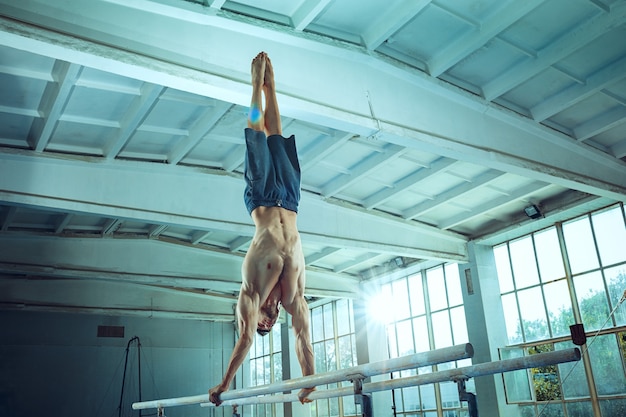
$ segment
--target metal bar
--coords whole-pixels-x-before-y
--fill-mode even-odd
[[[224,402],[231,400],[305,388],[349,380],[351,375],[359,374],[365,377],[403,370],[433,365],[450,361],[471,358],[474,353],[472,345],[467,343],[459,345],[382,361],[360,365],[350,368],[333,371],[326,373],[313,375],[245,389],[223,392],[219,398]],[[133,409],[143,409],[170,406],[196,404],[210,401],[207,394],[192,396],[133,403]]]
[[[363,384],[362,392],[366,394],[375,392],[448,381],[453,381],[472,377],[489,375],[517,370],[544,366],[580,360],[581,354],[578,348],[536,354],[529,356],[485,363],[428,374]],[[222,405],[245,405],[292,402],[298,401],[297,393],[269,395],[225,401]],[[314,400],[354,395],[354,389],[350,386],[336,389],[318,390],[311,393],[307,398]],[[212,403],[202,403],[201,406],[212,406]],[[206,401],[209,396],[204,396]]]
[[[368,393],[440,382],[449,381],[506,372],[523,369],[552,365],[567,362],[578,361],[581,357],[581,352],[577,347],[572,349],[562,350],[537,354],[528,356],[478,364],[460,368],[452,369],[434,373],[420,375],[398,379],[364,384],[363,392]]]

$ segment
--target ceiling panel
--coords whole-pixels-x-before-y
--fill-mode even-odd
[[[40,308],[77,310],[81,299],[100,314],[107,309],[89,295],[112,280],[138,294],[133,300],[111,300],[127,314],[145,308],[139,300],[162,290],[161,313],[186,318],[233,321],[232,304],[240,282],[240,264],[255,231],[242,203],[244,148],[243,134],[249,100],[249,62],[259,50],[268,50],[276,67],[284,133],[296,135],[303,176],[300,227],[307,264],[309,298],[357,296],[360,283],[400,268],[467,261],[467,241],[495,242],[532,231],[586,210],[624,201],[626,190],[626,46],[626,2],[597,0],[467,1],[366,2],[339,0],[300,1],[142,0],[127,2],[92,1],[88,9],[77,0],[55,4],[37,0],[22,4],[0,0],[0,262],[0,282],[21,296],[0,300],[5,307],[31,304]],[[54,285],[74,291],[75,298],[41,297]],[[531,203],[540,206],[545,217],[537,221],[526,218],[522,209]],[[11,281],[16,277],[39,278],[33,281]],[[213,309],[195,301],[210,299]],[[38,248],[29,257],[22,247]],[[126,26],[125,19],[142,23]]]

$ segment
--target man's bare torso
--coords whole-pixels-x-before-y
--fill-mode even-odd
[[[251,214],[256,226],[255,236],[243,262],[243,284],[242,288],[258,294],[260,305],[263,305],[272,291],[281,291],[280,300],[284,308],[291,314],[291,306],[296,296],[302,296],[304,289],[304,259],[299,235],[296,223],[297,213],[278,207],[266,207],[262,206],[255,209]]]

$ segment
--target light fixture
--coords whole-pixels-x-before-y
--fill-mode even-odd
[[[532,219],[536,219],[542,217],[543,217],[543,215],[537,205],[533,204],[525,208],[524,209],[525,214]]]
[[[397,267],[402,268],[404,268],[406,265],[403,257],[397,257],[393,259],[393,260]]]

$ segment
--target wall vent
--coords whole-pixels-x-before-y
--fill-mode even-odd
[[[97,337],[123,338],[124,338],[124,326],[112,326],[98,325]]]

